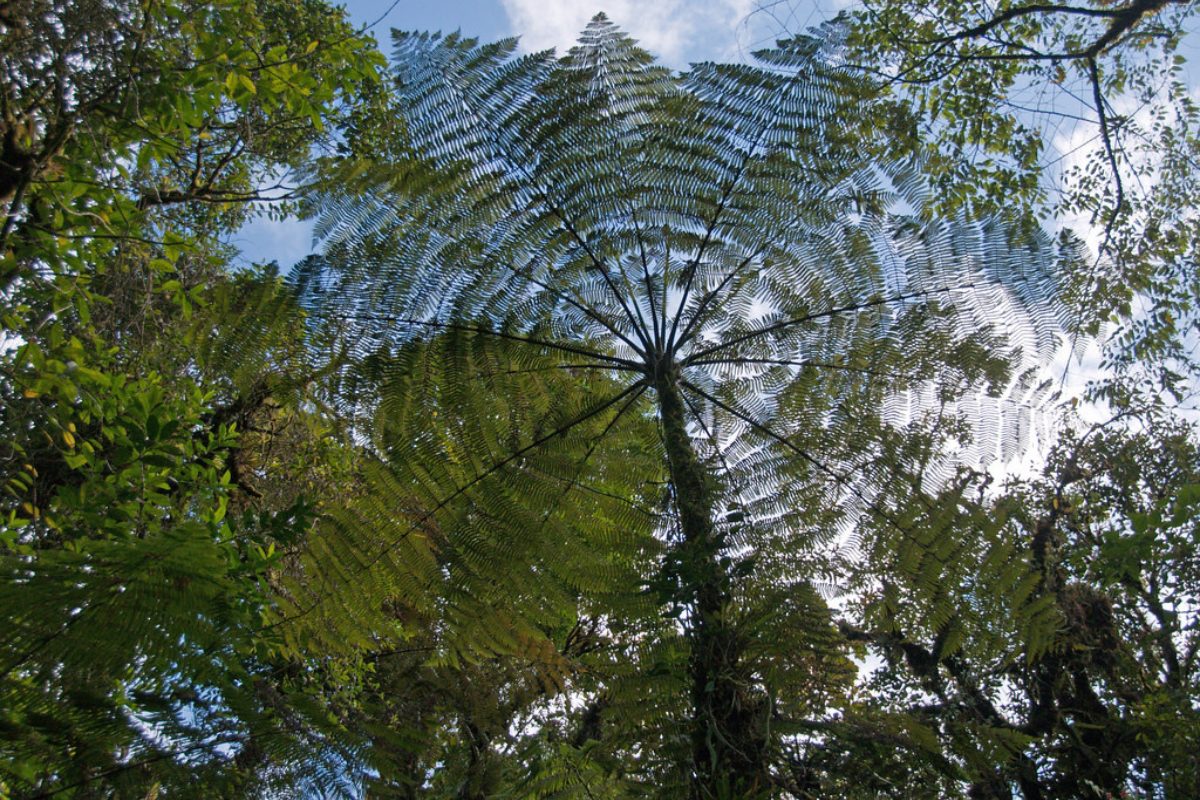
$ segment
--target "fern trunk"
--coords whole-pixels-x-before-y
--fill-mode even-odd
[[[740,667],[742,643],[728,616],[731,597],[731,579],[721,560],[722,542],[715,523],[714,513],[720,482],[702,465],[688,433],[684,406],[678,387],[679,369],[669,363],[658,370],[655,381],[671,483],[683,535],[678,555],[683,602],[688,606],[687,628],[690,647],[689,676],[691,684],[692,799],[756,797],[767,785],[764,729],[759,718],[762,705],[747,693]]]

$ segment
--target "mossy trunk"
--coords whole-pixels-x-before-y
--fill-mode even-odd
[[[686,619],[690,649],[689,671],[692,705],[692,800],[757,797],[767,794],[768,778],[761,704],[751,692],[740,663],[743,644],[728,616],[731,593],[731,579],[721,559],[723,547],[714,516],[721,489],[718,479],[700,462],[690,436],[678,382],[678,370],[671,364],[660,370],[655,380],[673,494],[684,537],[676,557],[682,591],[681,601],[689,608]]]

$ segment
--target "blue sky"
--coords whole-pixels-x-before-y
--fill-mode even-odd
[[[408,30],[452,31],[461,29],[465,34],[487,40],[496,39],[511,34],[511,26],[500,0],[351,0],[344,5],[354,22],[360,25],[375,24],[372,30],[386,52],[388,31],[393,28]]]

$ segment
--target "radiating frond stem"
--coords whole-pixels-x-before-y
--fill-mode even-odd
[[[502,375],[512,375],[535,374],[564,371],[571,372],[577,370],[620,371],[626,372],[631,371],[642,373],[642,369],[635,370],[629,367],[610,364],[569,363],[520,369],[511,369],[493,372],[480,372],[464,376],[460,379],[466,381],[478,378],[487,378]]]
[[[711,220],[706,228],[704,236],[698,248],[695,256],[688,262],[684,284],[679,303],[680,310],[685,309],[690,297],[695,277],[719,219],[736,182],[736,177],[740,177],[749,159],[749,154],[739,167],[734,180],[726,186]],[[682,314],[676,314],[672,322],[670,334],[666,338],[666,351],[673,353],[676,349],[676,340],[679,324]]]
[[[490,329],[485,327],[429,320],[425,320],[382,314],[361,314],[341,313],[330,311],[309,312],[314,316],[357,322],[374,322],[392,325],[396,324],[428,329],[434,331],[444,330],[469,332],[537,346],[607,362],[614,369],[644,373],[645,369],[641,363],[615,356],[598,353],[570,345]]]
[[[949,287],[942,287],[900,295],[864,301],[784,320],[732,338],[691,354],[681,359],[681,364],[688,366],[715,353],[758,337],[817,320],[883,307],[896,303],[901,303],[938,294],[949,294],[956,291],[972,288],[971,284]]]
[[[637,504],[627,496],[599,489],[577,480],[568,481],[560,475],[539,471],[540,475],[568,484],[569,488],[617,502],[643,515],[648,519],[663,520],[665,515],[661,513]]]
[[[621,331],[618,327],[603,316],[594,308],[576,297],[571,297],[556,290],[545,282],[535,280],[511,265],[506,265],[515,275],[529,281],[540,289],[549,293],[557,299],[571,306],[606,329],[614,336],[627,345],[633,350],[644,356],[643,349]]]
[[[633,404],[644,395],[647,388],[646,384],[640,383],[637,391],[631,395],[624,405],[620,408],[598,436],[593,438],[583,456],[576,466],[574,474],[569,478],[561,476],[552,476],[564,484],[563,492],[555,503],[548,506],[542,520],[543,525],[554,515],[571,490],[580,487],[579,477],[599,445],[606,440],[609,434],[617,423]]]
[[[366,559],[355,567],[351,577],[372,568],[393,551],[409,536],[435,517],[440,512],[486,479],[566,433],[576,426],[594,418],[620,403],[632,394],[643,391],[646,387],[646,380],[639,380],[612,397],[576,415],[569,420],[500,459],[465,483],[439,500],[433,507],[420,514],[396,540],[384,545],[377,554]],[[315,610],[331,596],[332,590],[319,594],[308,607],[299,612],[266,627],[271,629],[303,617]]]
[[[704,320],[704,314],[709,304],[719,296],[736,276],[759,256],[759,251],[751,254],[744,259],[722,279],[718,286],[708,292],[701,300],[679,337],[673,344],[673,351],[678,352],[691,338]]]
[[[606,285],[623,310],[630,325],[634,330],[642,344],[640,348],[634,345],[634,349],[645,358],[646,354],[653,351],[652,338],[646,333],[644,320],[635,302],[636,316],[630,309],[628,301],[633,301],[632,297],[626,298],[618,289],[604,260],[597,255],[589,242],[579,232],[556,204],[550,203],[549,208],[562,224],[564,228],[584,250],[592,264],[600,273]],[[621,271],[623,279],[627,280],[625,273]]]
[[[904,380],[909,380],[911,376],[893,372],[883,372],[861,367],[811,360],[796,360],[744,357],[733,357],[722,359],[707,359],[695,361],[688,361],[688,366],[738,365],[745,364],[759,364],[775,366],[810,367],[850,372],[884,378],[895,381]]]
[[[656,352],[661,352],[664,345],[665,307],[663,311],[664,322],[661,329],[659,320],[660,316],[657,309],[656,300],[649,269],[649,259],[646,252],[644,238],[639,227],[637,233],[639,252],[642,265],[642,275],[648,301],[650,307],[651,321],[650,327],[653,334],[653,344]],[[636,226],[636,217],[633,218]]]
[[[686,394],[681,393],[681,397],[696,423],[703,432],[707,440],[713,444],[714,451],[721,462],[722,474],[727,475],[732,474],[731,466],[727,460],[714,432],[708,425],[701,411]]]
[[[805,450],[797,446],[786,437],[772,430],[768,427],[689,382],[684,380],[681,385],[745,423],[765,437],[776,442],[797,455],[833,480],[839,486],[849,491],[860,500],[875,514],[899,531],[907,533],[907,529],[891,514],[850,483],[848,477],[839,473]]]
[[[637,207],[628,201],[628,212],[635,231],[638,249],[638,253],[642,268],[642,277],[650,307],[651,320],[648,330],[652,334],[651,341],[652,352],[661,352],[663,347],[663,336],[659,328],[659,316],[656,309],[655,294],[653,290],[649,269],[649,258],[646,251],[645,240],[641,227],[637,220]],[[623,169],[620,173],[628,188],[630,182],[627,174]],[[634,299],[634,306],[639,309],[639,320],[645,325],[638,303]],[[663,310],[665,324],[665,306]]]
[[[661,317],[661,333],[659,338],[662,343],[663,352],[666,352],[669,303],[670,282],[667,277],[672,254],[671,242],[667,240],[664,244],[664,251],[662,259],[663,269],[661,284],[661,290],[660,305],[662,310]]]
[[[640,314],[636,315],[631,311],[625,297],[617,287],[612,278],[611,272],[603,258],[599,257],[585,236],[581,234],[561,205],[554,198],[549,188],[539,182],[531,170],[520,156],[507,152],[508,148],[493,140],[492,144],[503,153],[503,158],[514,172],[519,173],[534,189],[534,195],[544,202],[548,211],[560,222],[563,228],[584,251],[593,265],[600,273],[605,284],[624,312],[628,321],[643,344],[640,348],[631,344],[634,350],[643,355],[650,350],[650,339],[646,337]],[[612,332],[620,338],[626,338],[614,328],[602,322]],[[495,133],[487,124],[479,126],[484,130]],[[565,297],[559,293],[555,293],[561,299]]]
[[[626,188],[625,205],[636,236],[638,255],[642,269],[642,278],[650,308],[650,324],[647,328],[651,334],[653,353],[662,353],[663,335],[659,328],[659,320],[649,267],[650,260],[646,250],[646,238],[643,234],[642,228],[638,220],[638,207],[631,199],[634,195],[635,182],[631,181],[626,162],[620,162],[618,172]],[[610,78],[607,82],[607,91],[614,92],[613,83]],[[645,322],[639,311],[639,317],[645,327]],[[665,305],[662,313],[665,318]],[[635,309],[639,305],[634,301]]]
[[[716,208],[711,219],[706,227],[705,234],[689,267],[681,297],[680,308],[685,308],[689,299],[695,276],[711,242],[713,234],[729,201],[768,130],[772,128],[779,113],[779,107],[795,84],[799,81],[803,73],[798,69],[784,86],[774,93],[770,115],[764,119],[753,139],[744,149],[742,161],[737,167],[731,179],[723,189]],[[672,323],[671,333],[667,340],[666,351],[676,352],[679,346],[676,339],[681,314],[676,316]],[[699,308],[693,320],[699,317],[701,312]],[[746,260],[747,264],[755,256],[751,256]],[[745,266],[744,262],[735,272]]]

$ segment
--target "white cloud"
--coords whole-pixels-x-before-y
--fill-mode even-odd
[[[300,220],[290,217],[282,221],[259,217],[241,228],[232,243],[239,248],[245,260],[258,263],[276,261],[285,274],[296,262],[314,252],[313,233],[313,221]]]
[[[773,45],[778,38],[803,33],[808,29],[830,19],[856,0],[500,0],[506,12],[512,32],[520,36],[523,51],[532,52],[553,47],[564,54],[595,14],[602,11],[618,26],[666,65],[680,70],[692,62],[747,60],[749,52]]]
[[[666,64],[677,68],[686,66],[689,61],[729,58],[737,53],[737,27],[757,5],[755,0],[614,0],[502,0],[513,30],[521,36],[522,49],[531,52],[553,47],[564,54],[595,14],[602,11],[619,27]]]

